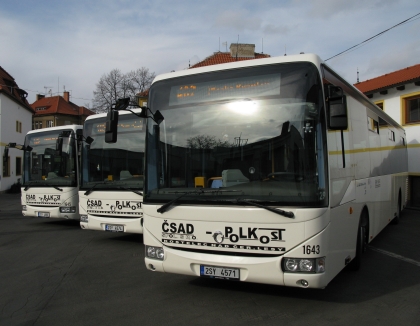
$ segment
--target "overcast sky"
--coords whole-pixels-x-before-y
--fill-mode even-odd
[[[272,56],[281,56],[301,53],[315,53],[325,60],[415,15],[420,13],[420,0],[412,0],[213,0],[209,1],[191,0],[78,0],[56,1],[26,0],[12,1],[0,0],[0,65],[14,77],[19,87],[28,91],[28,101],[33,104],[37,93],[43,94],[51,88],[52,95],[62,94],[65,87],[74,103],[92,107],[93,92],[101,76],[116,68],[124,73],[143,67],[157,74],[186,69],[189,63],[193,64],[220,50],[226,51],[232,42],[256,44],[256,52],[263,52]],[[351,83],[356,83],[358,68],[361,81],[420,63],[420,15],[416,18],[345,54],[327,61],[329,65]]]

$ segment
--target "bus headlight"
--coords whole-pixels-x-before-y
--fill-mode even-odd
[[[283,258],[282,268],[284,272],[293,273],[325,273],[325,256],[320,258]]]
[[[146,255],[147,257],[152,259],[163,260],[164,258],[164,249],[161,247],[146,246]]]
[[[75,213],[76,211],[76,207],[74,206],[70,206],[72,207],[60,207],[59,209],[60,213]]]
[[[88,221],[88,215],[80,215],[80,222],[84,222],[87,223]]]
[[[22,205],[22,211],[27,211],[27,206],[26,205]]]

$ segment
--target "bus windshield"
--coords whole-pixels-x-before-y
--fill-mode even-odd
[[[69,129],[58,130],[27,134],[25,140],[25,147],[29,146],[33,149],[30,151],[25,150],[24,157],[24,163],[23,186],[37,187],[70,186],[74,187],[77,186],[77,154],[75,142],[75,135],[73,131]],[[57,143],[60,133],[68,133],[63,139],[62,151],[57,150]]]
[[[144,138],[143,119],[138,117],[133,114],[128,112],[127,114],[120,114],[118,126],[118,138],[116,143],[105,143],[105,132],[106,116],[85,121],[84,130],[84,136],[93,138],[92,144],[84,143],[82,154],[82,166],[81,189],[105,189],[110,190],[127,188],[131,190],[143,190],[144,160]]]
[[[318,69],[310,63],[288,63],[213,72],[168,79],[156,82],[150,89],[149,105],[153,111],[160,110],[165,120],[158,125],[149,119],[147,134],[147,184],[145,188],[145,201],[160,203],[177,198],[184,203],[201,201],[231,204],[235,199],[252,200],[269,204],[318,207],[327,205],[326,158],[326,133],[323,95]]]

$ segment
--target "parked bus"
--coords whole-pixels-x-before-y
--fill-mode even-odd
[[[53,127],[29,131],[26,136],[24,145],[23,178],[21,192],[22,214],[25,216],[74,219],[79,220],[78,200],[79,172],[79,152],[80,142],[77,138],[82,129],[82,125],[65,125],[67,126]]]
[[[118,138],[111,142],[106,142],[106,124],[107,114],[99,114],[88,117],[84,123],[83,134],[88,141],[84,143],[82,154],[82,165],[81,184],[79,193],[81,218],[80,223],[82,229],[118,232],[143,233],[142,204],[143,197],[144,153],[144,134],[143,119],[132,113],[141,112],[141,109],[135,109],[130,112],[126,111],[121,113],[115,125],[118,129]]]
[[[144,222],[145,266],[152,271],[175,273],[201,277],[309,288],[324,288],[345,267],[358,269],[367,244],[391,221],[397,222],[406,203],[407,161],[406,135],[404,129],[330,68],[316,54],[297,55],[245,61],[186,70],[157,76],[151,86],[148,103],[152,112],[159,110],[165,119],[159,124],[148,118],[146,134],[146,176],[143,207]]]

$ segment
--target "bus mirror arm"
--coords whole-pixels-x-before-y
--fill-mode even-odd
[[[82,129],[78,129],[76,132],[76,140],[79,142],[85,141],[89,146],[94,140],[93,138],[89,136],[85,137],[83,134],[83,130]]]
[[[113,105],[107,115],[106,123],[105,138],[105,143],[116,143],[117,139],[118,119],[119,111],[126,110],[137,116],[141,118],[150,118],[158,124],[158,125],[165,119],[158,109],[154,114],[148,107],[140,106],[134,103],[130,103],[130,98],[121,98]],[[140,108],[142,109],[140,113],[137,113],[129,109],[126,109],[130,106]],[[151,115],[148,115],[148,111],[149,111]]]
[[[125,110],[129,111],[135,115],[142,118],[150,118],[158,124],[160,124],[164,119],[163,115],[161,114],[159,110],[157,110],[154,114],[149,108],[145,106],[141,106],[135,103],[130,102],[130,98],[119,98],[111,110],[113,110],[120,111]],[[143,109],[142,110],[139,114],[129,109],[126,108],[130,107],[135,107]],[[151,115],[147,115],[149,111]]]
[[[28,145],[29,146],[22,145],[15,143],[9,143],[9,144],[5,146],[5,150],[11,148],[15,148],[19,150],[21,150],[32,151],[32,147]]]
[[[151,118],[155,123],[159,125],[164,119],[163,115],[161,114],[159,110],[158,110],[154,113],[149,109],[151,108],[146,107],[136,106],[142,109],[142,112],[139,114],[129,109],[125,109],[128,111],[129,111],[135,115],[142,118]],[[147,116],[147,111],[149,111],[151,115]]]

